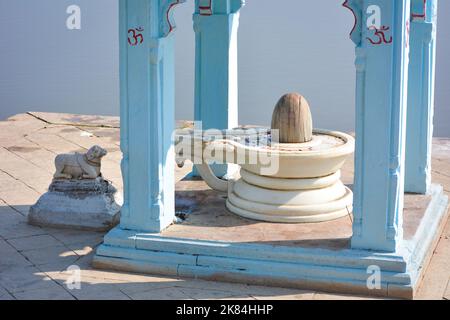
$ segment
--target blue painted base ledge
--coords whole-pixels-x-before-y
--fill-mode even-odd
[[[330,292],[346,293],[410,299],[415,293],[447,219],[448,198],[444,195],[442,187],[433,184],[431,191],[432,199],[413,238],[403,242],[397,253],[388,253],[346,249],[342,250],[316,249],[308,248],[236,243],[169,238],[156,234],[143,234],[121,229],[117,227],[105,236],[104,244],[99,247],[92,263],[97,268],[190,278],[292,288],[306,289]],[[379,267],[381,284],[377,289],[369,289],[366,283],[374,266]]]

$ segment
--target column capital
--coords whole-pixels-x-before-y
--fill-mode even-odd
[[[438,0],[411,0],[411,20],[418,22],[424,22],[435,23],[437,19],[437,8]]]
[[[245,0],[195,0],[195,13],[203,16],[220,15],[236,13],[245,5]]]

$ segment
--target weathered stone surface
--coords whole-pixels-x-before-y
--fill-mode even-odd
[[[115,226],[119,222],[120,208],[115,201],[114,196],[117,191],[109,182],[100,177],[92,180],[56,180],[49,186],[49,191],[42,196],[35,205],[31,207],[28,218],[29,224],[41,226],[101,231],[108,230]]]
[[[16,268],[20,267],[21,268],[33,265],[30,261],[29,261],[22,255],[12,246],[4,240],[0,240],[0,251],[1,255],[0,264],[0,273],[4,271],[12,268]],[[1,291],[0,294],[1,296]]]
[[[17,300],[75,300],[75,297],[73,296],[67,291],[60,286],[55,284],[45,290],[33,290],[15,293],[14,295]]]
[[[15,298],[11,295],[4,289],[0,287],[0,301],[6,301],[15,300]]]
[[[36,235],[38,236],[23,237],[15,239],[9,240],[8,241],[14,248],[20,252],[28,250],[39,250],[46,249],[50,247],[61,245],[59,241],[50,235]]]
[[[185,300],[192,299],[187,293],[183,292],[180,288],[174,287],[165,288],[156,290],[151,290],[143,292],[134,293],[129,296],[134,300]]]
[[[22,292],[36,290],[46,291],[46,290],[50,289],[57,284],[44,274],[39,271],[39,269],[33,266],[28,266],[26,267],[13,267],[9,269],[0,271],[0,286],[7,290],[9,292],[13,294],[17,292]]]

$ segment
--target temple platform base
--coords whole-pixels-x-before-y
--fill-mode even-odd
[[[203,181],[184,180],[177,183],[177,215],[180,221],[160,234],[145,234],[116,227],[106,235],[104,242],[98,249],[92,264],[97,268],[210,280],[291,288],[307,289],[331,292],[409,299],[413,298],[447,219],[448,199],[440,185],[433,185],[429,195],[405,195],[404,239],[396,253],[377,252],[351,249],[352,219],[351,215],[333,221],[307,224],[288,224],[266,223],[244,219],[229,212],[225,207],[226,196],[209,189]]]

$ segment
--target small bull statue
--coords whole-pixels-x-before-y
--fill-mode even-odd
[[[67,180],[76,179],[95,179],[101,175],[101,161],[103,157],[107,155],[107,151],[101,147],[96,145],[91,148],[84,154],[77,153],[73,154],[60,154],[55,159],[55,163],[56,171],[54,175],[54,179],[69,179]]]

